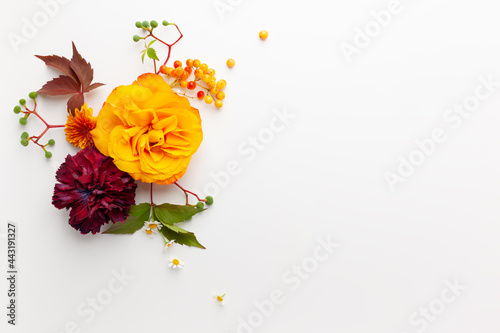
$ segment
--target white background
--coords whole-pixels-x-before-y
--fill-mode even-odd
[[[43,9],[36,0],[5,1],[0,17],[2,29],[0,64],[1,75],[2,175],[0,233],[0,276],[1,332],[10,332],[70,332],[338,332],[347,333],[370,332],[398,333],[429,332],[498,332],[500,304],[500,214],[498,202],[500,198],[500,86],[457,129],[443,118],[446,110],[474,95],[480,76],[500,82],[500,52],[498,4],[490,0],[402,0],[400,12],[349,63],[340,48],[342,42],[353,44],[357,29],[373,21],[370,12],[385,9],[390,1],[347,0],[335,1],[232,1],[231,11],[218,14],[212,1],[121,1],[73,0],[61,5],[16,52],[9,39],[9,32],[22,36],[23,19],[30,21]],[[198,58],[217,70],[216,76],[227,80],[225,104],[221,111],[194,100],[202,115],[205,137],[180,185],[201,191],[234,159],[242,171],[214,193],[215,205],[182,226],[194,232],[206,250],[176,245],[165,255],[160,237],[105,235],[81,235],[67,224],[68,213],[51,206],[55,172],[67,154],[78,151],[65,142],[63,130],[51,130],[46,138],[55,138],[54,157],[47,161],[38,147],[19,145],[19,136],[25,129],[33,135],[44,129],[34,118],[23,128],[12,110],[16,103],[57,74],[33,56],[55,54],[71,57],[71,40],[95,69],[95,81],[107,84],[86,96],[96,115],[106,97],[115,86],[132,83],[138,75],[151,70],[151,63],[140,64],[141,45],[132,41],[137,20],[175,21],[185,36],[173,49],[172,59]],[[18,225],[18,326],[6,325],[7,298],[5,233],[8,220]],[[436,127],[445,131],[447,138],[392,192],[383,174],[398,171],[400,155],[406,158],[418,148],[414,141],[428,139]],[[251,161],[237,149],[267,129],[276,109],[285,110],[295,116]],[[115,270],[135,277],[93,318],[77,314],[77,309],[106,290]],[[297,290],[290,281],[292,266],[310,263],[320,240],[329,237],[341,246],[302,280]],[[66,118],[63,98],[40,98],[39,110],[51,124],[63,124]],[[155,202],[183,203],[184,194],[173,186],[156,187]],[[271,311],[259,311],[255,303],[267,304],[274,289],[284,293],[284,302]],[[441,301],[442,294],[451,295],[446,281],[466,286],[447,305]],[[187,265],[179,271],[166,267],[170,253],[183,257]],[[423,321],[418,312],[431,306],[440,314]],[[137,202],[147,202],[148,186],[139,185]],[[175,28],[161,29],[163,38],[174,41],[176,37]],[[221,307],[213,301],[214,293],[226,293],[226,304]],[[269,38],[263,42],[257,37],[261,28],[269,30]],[[225,59],[234,57],[237,66],[228,70]],[[239,318],[254,325],[238,330]]]

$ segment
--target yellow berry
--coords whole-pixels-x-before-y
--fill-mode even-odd
[[[204,63],[200,65],[200,69],[203,70],[204,73],[207,73],[208,69],[208,65]]]
[[[216,85],[219,90],[220,90],[224,89],[226,85],[226,81],[224,80],[220,80],[216,83],[218,84]]]
[[[214,76],[215,74],[215,70],[211,68],[210,67],[207,71],[207,74],[211,76]]]
[[[191,59],[187,59],[186,64],[188,67],[193,67],[194,61]]]
[[[263,40],[267,39],[268,35],[268,32],[266,30],[262,30],[261,32],[260,30],[259,37]]]
[[[193,62],[193,66],[195,67],[199,67],[201,63],[201,61],[197,59],[196,58]]]
[[[223,104],[222,100],[217,99],[215,102],[215,106],[218,108],[220,108],[224,105]]]
[[[216,95],[216,98],[219,100],[223,100],[225,97],[225,93],[223,91],[219,91]]]
[[[210,96],[209,95],[205,96],[205,99],[204,99],[207,104],[211,104],[213,102],[213,98]]]
[[[217,86],[220,90],[224,89],[227,85],[227,82],[223,79],[222,79],[217,82]]]
[[[190,74],[190,73],[186,71],[185,70],[181,76],[182,81],[183,80],[187,80],[189,78]]]
[[[188,84],[189,83],[185,80],[181,80],[180,82],[179,80],[179,84],[182,88],[186,88]]]
[[[231,58],[232,59],[228,59],[227,62],[227,66],[231,68],[235,65],[235,60]]]
[[[206,74],[204,74],[202,78],[203,81],[207,83],[211,81],[212,79],[210,75]]]
[[[166,73],[164,74],[171,75],[174,70],[172,67],[168,67],[166,70]]]
[[[176,69],[175,67],[174,74],[177,76],[181,76],[184,72],[183,68],[181,67],[177,67]]]
[[[210,80],[212,81],[207,82],[208,87],[210,88],[214,88],[216,85],[216,84],[214,80]]]
[[[202,70],[200,69],[196,69],[195,73],[195,77],[197,78],[201,78],[204,74]]]
[[[214,88],[211,89],[210,92],[212,95],[216,95],[218,93],[218,89],[214,87]]]

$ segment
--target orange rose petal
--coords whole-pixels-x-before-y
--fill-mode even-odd
[[[190,106],[189,101],[185,98],[174,94],[169,86],[161,76],[149,73],[140,76],[135,82],[128,86],[122,86],[115,88],[108,98],[99,115],[96,128],[92,133],[96,146],[100,151],[113,158],[116,166],[121,170],[129,173],[133,178],[146,182],[154,182],[160,184],[170,184],[183,176],[191,159],[191,155],[198,149],[203,137],[201,126],[201,120],[198,110]]]

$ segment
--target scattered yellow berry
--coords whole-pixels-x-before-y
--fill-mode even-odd
[[[191,59],[187,59],[186,64],[188,67],[193,67],[194,63],[195,62]]]
[[[212,81],[207,82],[208,87],[210,88],[214,88],[216,85],[216,84],[214,80],[210,80]]]
[[[266,30],[262,30],[261,32],[260,30],[259,37],[263,40],[267,39],[268,35],[268,32]]]
[[[205,96],[205,99],[204,99],[207,104],[211,104],[213,102],[213,98],[210,96],[209,95]]]
[[[215,102],[215,106],[218,108],[220,108],[224,105],[223,104],[222,100],[217,99]]]
[[[212,95],[216,95],[218,93],[218,89],[214,87],[214,88],[211,89],[210,92]]]
[[[211,76],[214,76],[215,74],[215,70],[211,68],[210,67],[207,71],[207,74]]]
[[[201,61],[197,59],[196,58],[193,62],[193,66],[195,67],[199,67],[201,63]]]
[[[227,60],[227,65],[230,69],[231,68],[235,65],[235,60],[231,58]]]
[[[188,81],[184,80],[180,80],[182,81],[179,81],[179,85],[183,88],[186,88],[188,85]]]
[[[208,65],[204,63],[200,65],[200,69],[203,70],[204,73],[207,73],[208,69]]]

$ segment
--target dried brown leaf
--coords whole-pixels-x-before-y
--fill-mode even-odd
[[[46,83],[38,92],[39,94],[43,94],[52,96],[73,94],[80,92],[80,85],[75,82],[71,77],[65,75],[61,75]]]

